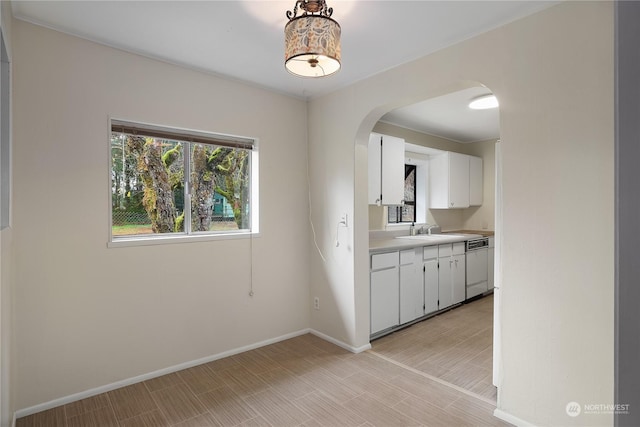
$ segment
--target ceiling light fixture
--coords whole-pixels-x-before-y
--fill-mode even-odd
[[[285,27],[285,67],[290,73],[303,77],[322,77],[330,75],[340,70],[340,45],[341,27],[331,16],[334,9],[327,7],[325,0],[297,0],[294,7],[293,11],[287,11],[286,15],[289,20]],[[301,15],[297,16],[298,8],[304,11]]]
[[[479,109],[477,110],[486,109],[497,108],[499,105],[497,98],[492,94],[484,95],[473,99],[469,104],[469,108],[474,109]]]

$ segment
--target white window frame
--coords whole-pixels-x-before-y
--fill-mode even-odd
[[[427,223],[428,177],[428,156],[422,154],[409,152],[405,152],[405,164],[416,165],[416,220],[415,225]],[[405,222],[390,223],[388,219],[388,210],[385,208],[384,213],[385,229],[408,229],[412,223]]]
[[[259,160],[258,139],[246,137],[158,125],[109,117],[108,122],[107,154],[108,164],[108,228],[109,238],[107,247],[124,247],[221,240],[254,238],[259,236]],[[247,230],[235,230],[210,232],[170,233],[150,235],[113,236],[112,229],[113,220],[112,216],[111,173],[113,166],[111,160],[111,136],[114,125],[141,129],[179,136],[177,140],[187,143],[206,143],[221,146],[220,141],[226,142],[228,147],[238,143],[251,150],[250,167],[250,190],[249,201],[251,218],[250,220],[251,228]],[[184,150],[185,177],[190,176],[190,155],[189,150]],[[185,207],[190,205],[190,190],[185,193]],[[189,209],[185,209],[185,222],[190,219]]]

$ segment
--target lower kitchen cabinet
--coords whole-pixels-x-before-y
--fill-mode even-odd
[[[439,300],[438,309],[440,310],[464,301],[465,297],[466,279],[465,245],[463,241],[458,243],[444,244],[438,246],[438,258],[439,268],[438,272],[439,292]]]
[[[452,265],[453,261],[449,257],[439,259],[438,264],[439,264],[438,275],[438,296],[439,294],[438,303],[438,309],[443,309],[452,305],[453,305],[452,278]]]
[[[421,248],[406,250],[400,252],[400,325],[419,318],[424,315],[424,291],[422,279]]]
[[[370,335],[379,336],[391,331],[395,328],[464,301],[466,292],[466,278],[465,245],[464,241],[446,244],[426,246],[406,250],[372,254],[370,258]]]
[[[466,290],[466,259],[464,254],[460,255],[455,255],[453,256],[452,287],[452,300],[453,304],[457,304],[462,302],[465,300]]]
[[[423,254],[423,276],[424,298],[424,313],[427,314],[438,311],[439,286],[438,259],[438,250],[437,246],[430,246],[428,247],[424,247]]]
[[[370,291],[370,333],[374,334],[389,328],[399,325],[399,252],[389,252],[391,253],[376,254],[371,256]]]

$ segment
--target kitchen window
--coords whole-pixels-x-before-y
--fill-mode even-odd
[[[110,226],[111,244],[139,244],[204,239],[237,237],[257,232],[257,147],[254,139],[163,127],[116,120],[111,120],[110,155],[111,192]]]
[[[416,181],[417,170],[416,165],[409,164],[405,164],[404,195],[404,204],[399,206],[388,206],[388,223],[404,223],[402,222],[412,223],[416,222]]]

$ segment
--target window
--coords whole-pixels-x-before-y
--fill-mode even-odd
[[[257,179],[257,153],[254,140],[244,138],[173,129],[112,120],[110,144],[111,156],[111,242],[165,238],[245,234],[257,231]]]
[[[416,165],[405,164],[404,198],[404,205],[400,206],[388,206],[388,223],[416,222],[416,180],[417,170]]]

